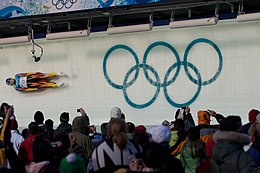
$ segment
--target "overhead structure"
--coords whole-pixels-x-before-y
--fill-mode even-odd
[[[207,18],[195,19],[187,20],[173,21],[169,23],[169,27],[172,29],[181,28],[192,27],[199,26],[216,25],[218,22],[218,16],[213,16],[215,17]]]
[[[4,38],[0,38],[0,45],[10,44],[25,43],[30,41],[30,36],[28,35],[29,36],[24,36],[12,37]]]
[[[92,18],[89,18],[88,20],[86,29],[74,31],[61,32],[51,33],[50,29],[50,27],[51,29],[50,24],[47,29],[46,39],[48,40],[65,39],[71,38],[84,37],[88,37],[90,35],[91,31],[91,26]],[[70,28],[70,23],[68,26],[69,30]]]
[[[130,25],[126,26],[120,26],[114,27],[112,24],[112,16],[109,16],[109,24],[107,29],[107,33],[110,35],[114,34],[118,34],[129,33],[136,32],[151,31],[153,27],[153,14],[152,12],[149,16],[149,23],[145,24]]]
[[[171,29],[188,27],[214,25],[218,23],[218,20],[227,19],[236,19],[240,22],[245,21],[259,20],[260,4],[260,0],[252,0],[248,1],[242,0],[188,0],[157,0],[152,3],[140,3],[141,4],[115,6],[115,3],[105,8],[102,7],[90,10],[66,11],[59,13],[36,15],[32,17],[26,15],[8,18],[0,17],[0,45],[7,44],[28,42],[28,26],[34,26],[35,40],[46,36],[47,40],[72,38],[77,37],[87,37],[96,32],[105,32],[110,35],[115,34],[121,34],[135,32],[151,31],[156,26],[168,25]],[[90,19],[91,17],[93,20],[91,28],[86,27],[86,20]],[[175,10],[175,15],[169,22],[169,18],[173,9]],[[213,14],[216,10],[216,5],[219,6],[219,16]],[[153,13],[153,20],[148,21],[147,19],[150,13]],[[111,14],[112,19],[108,26],[108,14]],[[47,28],[50,25],[52,27],[50,32]],[[102,5],[110,5],[107,1],[106,3],[102,3]],[[12,12],[4,17],[7,17],[14,13]],[[18,37],[16,38],[5,39],[8,37]],[[74,5],[76,8],[77,3],[81,3],[78,1]],[[117,0],[121,2],[126,0]],[[16,12],[20,10],[22,9],[16,9]],[[71,25],[68,27],[68,22]],[[2,10],[0,5],[0,11]],[[141,1],[145,2],[149,1]]]
[[[48,40],[63,39],[71,38],[82,37],[88,37],[90,34],[90,29],[86,29],[84,30],[72,31],[66,32],[50,33],[46,34],[46,39]]]

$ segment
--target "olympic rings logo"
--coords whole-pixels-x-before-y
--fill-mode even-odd
[[[136,53],[129,47],[125,45],[116,45],[112,47],[106,52],[103,63],[103,71],[106,81],[113,87],[117,89],[123,90],[123,94],[126,101],[129,105],[135,108],[141,109],[149,106],[155,101],[159,94],[161,88],[163,88],[164,93],[165,97],[169,104],[175,107],[180,107],[193,104],[192,103],[196,100],[199,95],[202,86],[208,85],[215,81],[221,73],[223,65],[223,58],[221,52],[219,48],[215,43],[208,39],[204,38],[199,38],[192,41],[187,47],[184,54],[184,59],[181,61],[178,53],[173,46],[166,42],[161,41],[155,42],[148,46],[144,54],[142,64],[139,63],[138,57]],[[218,55],[219,63],[217,71],[211,79],[203,81],[202,80],[199,70],[192,63],[188,62],[188,56],[191,48],[200,43],[205,43],[213,47]],[[136,65],[135,65],[129,69],[124,78],[122,85],[114,83],[110,78],[107,72],[107,61],[111,53],[118,49],[123,49],[129,52],[133,57],[135,61]],[[170,85],[176,80],[180,72],[181,66],[184,66],[184,70],[186,74],[190,81],[197,85],[197,89],[195,94],[191,99],[184,103],[178,103],[171,99],[166,88]],[[161,82],[158,74],[154,68],[146,63],[148,55],[152,49],[159,46],[162,46],[167,48],[173,53],[175,57],[177,62],[171,65],[167,71],[164,78],[163,83]],[[137,104],[131,101],[128,96],[127,92],[127,88],[131,86],[135,82],[138,77],[140,69],[142,68],[146,78],[150,84],[156,87],[156,91],[152,99],[147,102],[143,104]],[[194,71],[197,77],[197,80],[190,74],[189,68]],[[171,79],[168,79],[170,74],[176,67],[176,71]],[[155,82],[148,74],[148,69],[155,77]],[[128,81],[129,77],[135,70],[135,74],[132,80]]]
[[[52,4],[56,7],[57,10],[60,10],[65,7],[67,9],[71,8],[73,5],[73,4],[77,2],[77,0],[52,0]]]

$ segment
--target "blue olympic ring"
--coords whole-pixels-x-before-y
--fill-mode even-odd
[[[125,76],[123,84],[123,92],[126,100],[129,105],[136,108],[144,108],[149,106],[155,101],[158,96],[160,91],[160,87],[159,82],[160,84],[160,79],[158,73],[150,66],[146,64],[139,64],[134,66],[129,70]],[[157,85],[157,89],[155,94],[151,100],[146,103],[142,104],[136,104],[131,101],[128,96],[126,90],[127,87],[129,86],[131,86],[127,84],[127,81],[130,75],[134,70],[138,71],[140,69],[138,68],[148,69],[153,73],[156,79]],[[152,82],[150,81],[149,81],[150,83]]]
[[[137,65],[139,64],[138,56],[136,54],[131,48],[125,45],[116,45],[112,47],[107,51],[107,52],[104,58],[103,65],[103,69],[105,77],[109,84],[113,87],[117,89],[123,89],[124,87],[124,85],[114,84],[116,83],[112,82],[108,75],[106,67],[107,65],[107,61],[109,56],[114,50],[119,49],[124,49],[130,52],[133,56]],[[134,77],[127,85],[129,86],[133,84],[136,80],[138,76],[139,72],[139,69],[137,69]]]
[[[192,47],[198,43],[206,43],[212,46],[216,51],[218,55],[219,59],[219,64],[218,69],[214,76],[210,79],[206,81],[203,81],[202,85],[208,85],[215,81],[219,75],[222,69],[223,63],[223,58],[220,50],[217,45],[213,42],[207,39],[203,38],[198,38],[200,39],[193,40],[187,47],[184,56],[184,68],[186,73],[189,78],[193,83],[198,84],[198,81],[193,78],[190,73],[189,73],[187,64],[188,54]]]
[[[198,78],[198,80],[196,84],[198,85],[198,86],[197,90],[195,94],[190,100],[186,102],[181,104],[179,103],[174,102],[170,97],[168,94],[167,87],[167,85],[164,85],[163,88],[165,97],[169,104],[170,103],[172,106],[177,107],[182,107],[188,105],[189,105],[194,102],[199,95],[199,94],[201,90],[202,81],[201,76],[197,68],[192,64],[188,62],[187,63],[186,65],[190,67],[192,69],[193,69]],[[167,83],[167,80],[172,70],[177,66],[178,66],[177,63],[173,64],[167,71],[164,79],[164,83]],[[185,66],[184,62],[182,62],[181,65]]]
[[[171,80],[166,82],[166,84],[167,86],[173,83],[176,79],[180,71],[180,61],[181,63],[179,55],[174,47],[172,46],[168,43],[160,41],[156,42],[155,42],[150,45],[146,50],[144,54],[143,60],[143,64],[146,64],[147,58],[149,53],[154,47],[159,46],[164,46],[168,48],[172,51],[176,58],[177,62],[177,69],[175,74]],[[147,80],[154,86],[158,85],[157,84],[157,83],[152,80],[149,76],[146,70],[146,68],[143,68],[144,73]],[[162,87],[164,86],[164,83],[159,85]]]
[[[117,89],[122,89],[124,97],[127,103],[131,106],[138,109],[147,107],[151,105],[155,101],[159,94],[161,86],[163,89],[165,97],[169,104],[175,107],[181,107],[192,104],[198,97],[201,90],[201,86],[210,84],[216,80],[222,70],[223,64],[223,58],[220,50],[217,45],[213,42],[205,38],[200,38],[192,41],[187,47],[184,54],[184,59],[185,60],[181,61],[178,53],[175,48],[168,43],[161,41],[155,42],[148,46],[144,54],[143,59],[143,63],[139,64],[138,56],[136,54],[131,48],[125,45],[116,45],[110,48],[105,55],[103,63],[103,70],[105,78],[109,84],[113,87]],[[202,81],[202,79],[198,69],[194,65],[187,61],[188,55],[192,47],[199,43],[206,43],[213,47],[216,51],[218,55],[219,60],[219,64],[218,69],[214,76],[210,79],[206,81]],[[113,51],[118,49],[123,49],[131,53],[134,58],[136,63],[126,74],[122,85],[116,84],[112,82],[107,73],[107,62],[108,58]],[[167,87],[175,81],[179,74],[181,66],[184,66],[184,70],[190,81],[191,81],[198,86],[196,92],[192,98],[188,101],[184,103],[178,103],[173,101],[168,94]],[[159,76],[155,69],[150,66],[146,64],[148,55],[153,48],[158,46],[162,46],[166,47],[170,49],[174,55],[176,59],[176,63],[170,66],[165,75],[163,83],[160,82]],[[126,88],[132,85],[136,80],[139,74],[139,69],[142,67],[146,78],[150,84],[157,87],[156,92],[152,98],[152,99],[147,102],[143,104],[135,104],[130,100],[126,91]],[[154,74],[156,82],[154,81],[148,76],[147,70],[149,70]],[[195,73],[198,79],[193,78],[188,69],[188,67],[192,69]],[[177,68],[175,73],[172,78],[168,82],[169,74],[176,68]],[[129,77],[134,70],[136,70],[134,77],[130,82],[127,82]]]

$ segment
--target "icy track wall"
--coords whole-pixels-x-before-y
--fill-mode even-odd
[[[15,112],[20,126],[27,126],[33,119],[34,112],[40,109],[44,113],[45,119],[50,118],[54,120],[56,127],[59,123],[59,116],[64,111],[70,112],[70,123],[77,114],[76,109],[82,107],[86,110],[91,120],[91,124],[99,125],[103,122],[108,121],[111,108],[118,105],[126,115],[126,121],[132,121],[136,124],[154,125],[159,124],[164,120],[174,120],[174,115],[177,108],[188,104],[196,122],[197,118],[197,110],[210,108],[225,115],[241,115],[243,123],[247,122],[247,114],[251,108],[259,108],[260,98],[260,83],[258,70],[260,62],[260,26],[260,22],[240,23],[230,21],[228,22],[221,22],[216,26],[198,27],[172,30],[167,27],[153,28],[152,32],[135,33],[109,36],[105,33],[92,33],[89,37],[77,39],[48,41],[44,39],[35,41],[44,48],[44,54],[40,62],[35,63],[31,55],[31,43],[25,44],[1,46],[0,53],[0,76],[1,102],[7,102],[15,107]],[[24,93],[19,92],[5,84],[5,79],[21,72],[63,72],[67,76],[58,78],[56,82],[65,82],[65,87],[56,89],[48,89],[42,92]]]

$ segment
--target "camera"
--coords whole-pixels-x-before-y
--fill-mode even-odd
[[[77,109],[77,112],[80,112],[80,109]]]
[[[51,142],[50,144],[53,148],[57,147],[57,143],[55,142]]]

